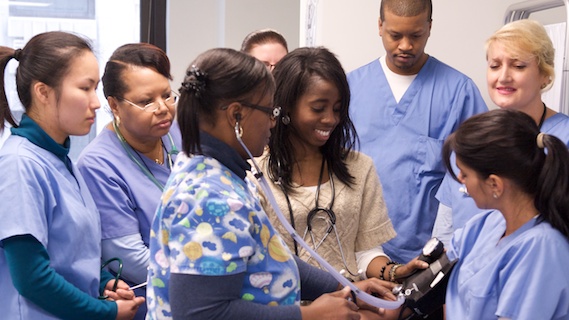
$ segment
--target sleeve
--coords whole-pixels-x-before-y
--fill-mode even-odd
[[[49,184],[50,179],[47,175],[43,165],[26,156],[21,156],[13,154],[8,154],[0,158],[0,166],[2,169],[2,179],[0,179],[0,193],[2,196],[2,201],[0,201],[0,219],[2,222],[2,228],[0,228],[0,239],[5,239],[17,235],[28,234],[32,236],[45,246],[48,241],[48,228],[49,212],[45,213],[45,208],[53,205],[48,201],[52,198],[50,194],[53,187]],[[26,220],[26,224],[21,222]]]
[[[446,172],[444,177],[438,190],[435,196],[438,201],[443,204],[449,207],[451,207],[452,203],[452,201],[450,197],[452,186],[451,188],[452,182],[454,180],[448,172]]]
[[[395,237],[396,233],[387,212],[387,208],[384,200],[382,187],[378,175],[371,159],[365,155],[360,153],[355,155],[361,162],[357,166],[353,166],[355,171],[362,171],[367,173],[362,177],[363,185],[361,198],[361,210],[355,248],[356,252],[368,250],[384,243]]]
[[[148,248],[144,243],[140,234],[135,234],[117,238],[103,240],[102,243],[103,261],[106,261],[115,257],[122,259],[123,267],[121,277],[125,280],[132,283],[137,284],[145,282],[147,277],[147,269],[149,262],[150,254]],[[115,272],[117,272],[116,263],[112,263],[108,266]]]
[[[454,179],[447,170],[439,188],[437,191],[435,196],[437,200],[445,205],[450,208],[454,207],[453,206],[453,193],[458,192],[462,184]],[[452,152],[449,160],[453,170],[454,174],[458,176],[460,171],[456,165],[456,153]]]
[[[314,300],[323,294],[333,292],[338,290],[338,286],[339,284],[334,277],[327,272],[310,265],[295,255],[294,257],[298,267],[301,280],[301,300]]]
[[[448,257],[451,261],[460,257],[461,249],[461,244],[463,236],[463,235],[466,231],[465,227],[454,231],[452,236],[448,247],[445,244],[446,252]]]
[[[569,317],[569,275],[566,270],[569,263],[569,255],[567,241],[563,236],[553,237],[538,235],[527,240],[508,257],[508,265],[500,271],[501,278],[497,285],[500,287],[496,316],[522,320],[539,319],[564,319]],[[543,229],[538,232],[547,232]]]
[[[390,260],[389,255],[385,254],[383,249],[381,245],[376,247],[365,251],[355,252],[358,270],[365,270],[361,275],[362,279],[367,279],[367,275],[365,271],[368,267],[372,260],[377,257],[383,256]]]
[[[453,222],[452,209],[446,206],[442,203],[439,203],[437,213],[432,232],[432,236],[437,238],[443,242],[445,248],[449,248],[454,229],[453,228]]]
[[[81,173],[97,206],[101,216],[102,238],[107,239],[127,235],[140,234],[139,226],[139,222],[135,212],[135,205],[133,201],[133,196],[127,183],[117,172],[118,169],[109,164],[105,159],[101,159],[101,156],[84,156],[78,161],[77,166]]]
[[[13,284],[20,294],[44,310],[62,319],[115,319],[118,310],[115,302],[100,300],[83,292],[68,282],[51,267],[49,257],[45,248],[32,235],[25,235],[11,237],[2,241]]]
[[[196,320],[209,319],[301,319],[300,307],[296,305],[286,306],[268,306],[243,300],[240,296],[245,273],[240,273],[223,276],[205,276],[173,273],[170,275],[169,290],[170,302],[173,319],[192,319]]]
[[[457,98],[455,101],[456,104],[462,104],[455,106],[456,110],[460,110],[461,113],[458,116],[458,121],[457,125],[459,125],[467,119],[476,114],[482,113],[488,111],[488,108],[478,88],[474,82],[468,77],[461,91],[461,97]]]
[[[292,319],[301,319],[300,306],[268,306],[243,300],[240,296],[245,273],[241,273],[223,276],[203,276],[172,273],[170,277],[169,292],[173,318],[188,319]],[[332,292],[338,290],[338,282],[328,273],[310,265],[295,256],[301,276],[302,300],[314,300],[324,293]]]
[[[110,281],[115,279],[115,278],[111,273],[104,269],[101,269],[100,281],[99,288],[99,294],[101,295],[103,294],[106,287],[106,284]]]

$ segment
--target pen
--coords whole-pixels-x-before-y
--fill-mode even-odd
[[[130,287],[129,290],[132,290],[143,287],[147,285],[147,282],[146,282]]]

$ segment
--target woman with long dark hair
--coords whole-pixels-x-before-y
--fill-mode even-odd
[[[565,144],[555,136],[540,132],[534,119],[525,113],[516,110],[498,109],[469,118],[446,140],[443,152],[447,167],[453,176],[466,186],[471,197],[483,212],[475,216],[461,229],[455,232],[448,254],[450,259],[459,259],[450,277],[446,297],[446,315],[448,319],[564,319],[569,318],[569,274],[566,269],[569,264],[569,164],[569,152]],[[454,152],[459,173],[453,172],[450,154]]]

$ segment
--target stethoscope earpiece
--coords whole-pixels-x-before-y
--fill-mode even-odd
[[[352,276],[357,278],[362,276],[363,275],[363,271],[362,269],[358,269],[357,274],[353,274],[345,269],[341,269],[339,272],[341,275],[349,279],[349,276],[345,273],[349,273]]]

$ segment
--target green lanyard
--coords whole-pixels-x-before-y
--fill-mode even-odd
[[[113,127],[118,138],[123,148],[126,152],[131,160],[136,164],[147,177],[149,179],[162,191],[164,190],[164,185],[158,181],[145,165],[140,162],[138,158],[134,155],[134,151],[132,147],[128,144],[118,128],[115,121],[112,121]],[[168,152],[168,157],[170,168],[171,170],[171,155],[179,152],[174,143],[170,133],[167,133],[172,147],[170,152]]]

